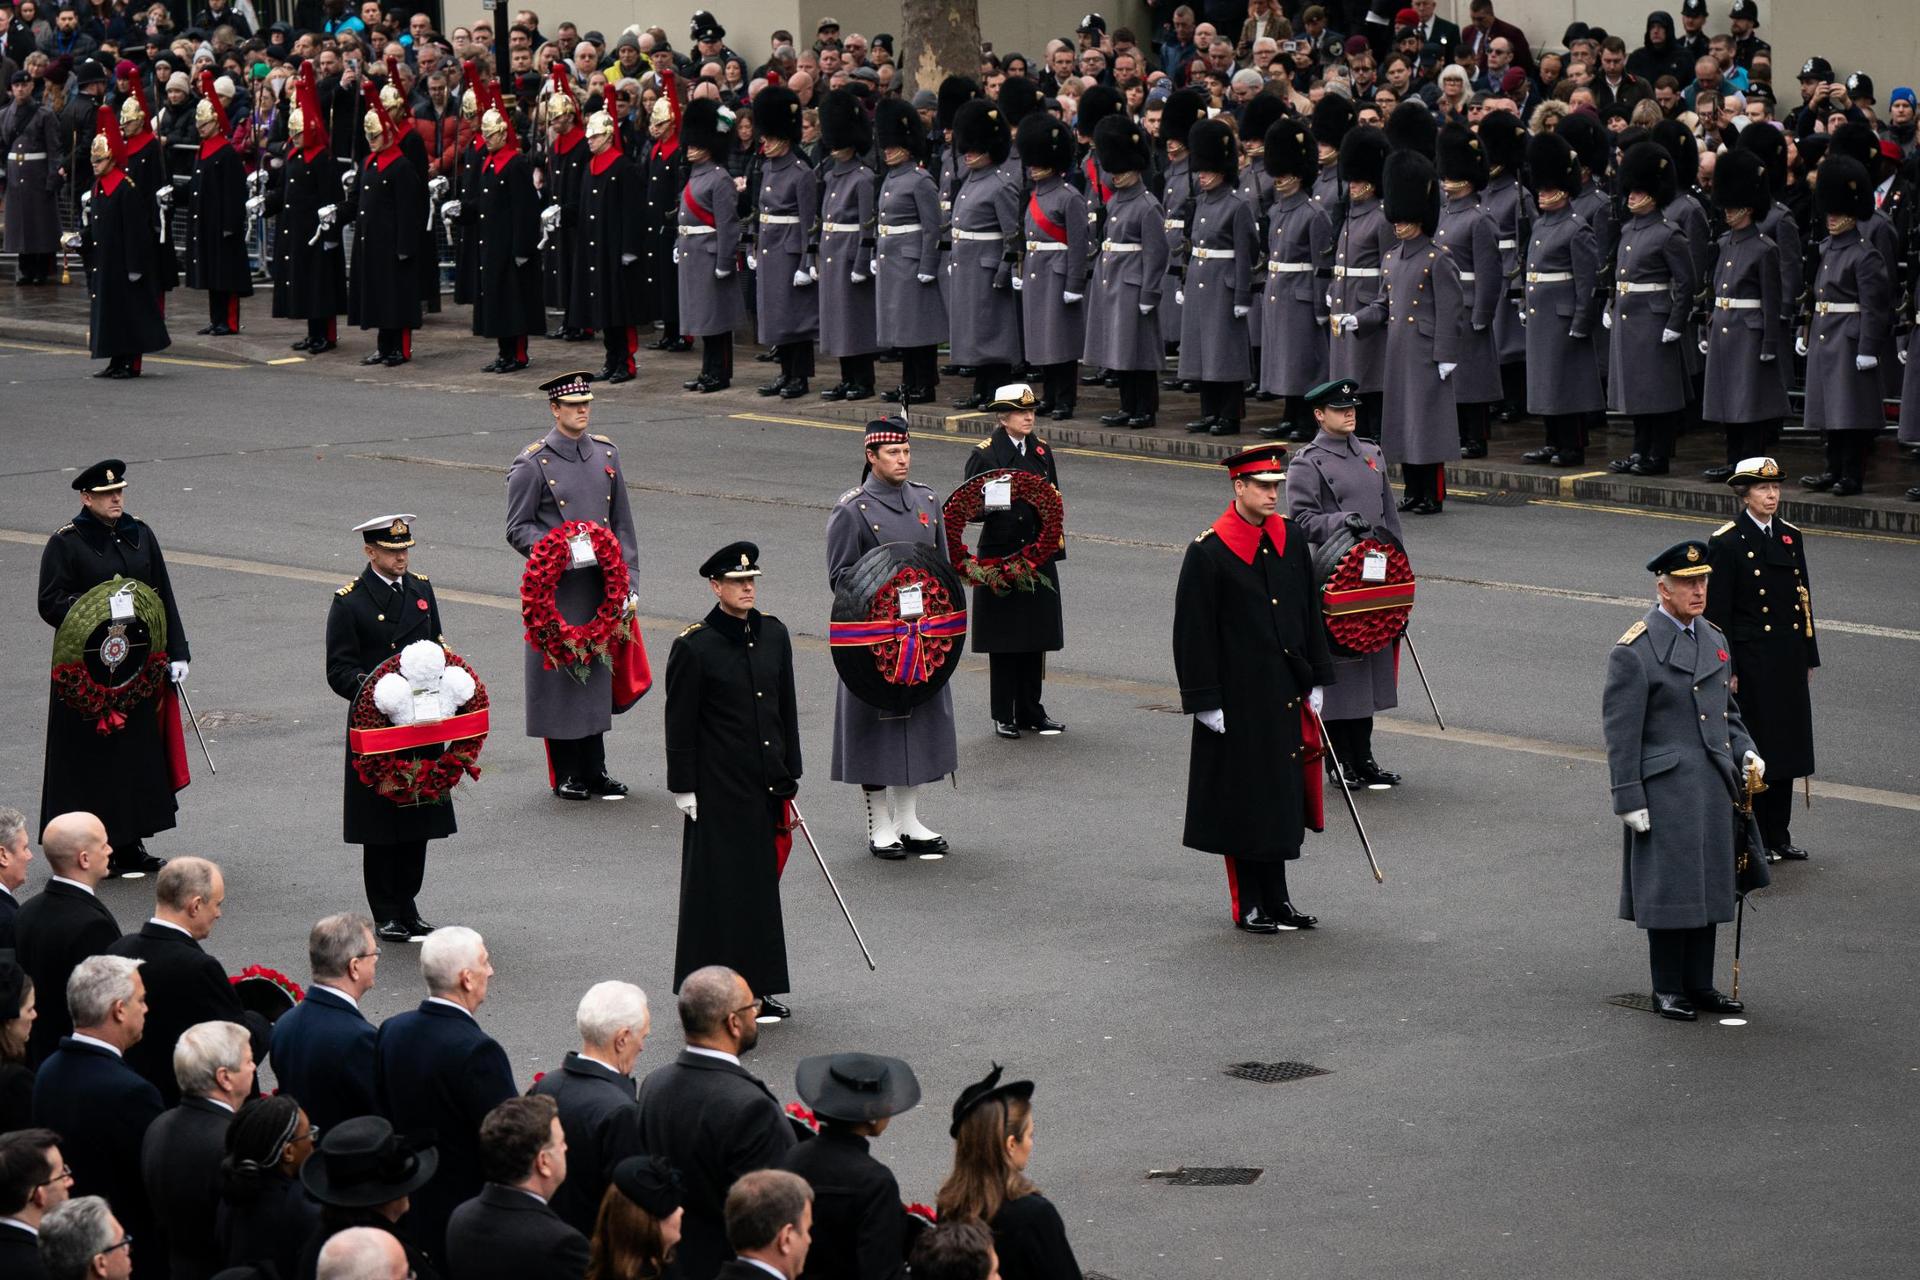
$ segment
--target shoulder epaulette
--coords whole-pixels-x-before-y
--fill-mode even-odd
[[[1796,533],[1801,532],[1798,527],[1791,524],[1783,519],[1776,517],[1774,522],[1782,528]]]
[[[343,597],[351,593],[357,585],[358,579],[354,579],[347,582],[342,586],[336,590],[336,596]]]
[[[929,493],[933,493],[934,491],[931,486],[910,480],[906,482],[909,486],[919,488]]]
[[[56,530],[56,535],[67,533],[73,531],[76,526],[72,523],[69,523]]]
[[[679,634],[682,639],[704,628],[704,623],[700,622],[695,622],[687,627]]]
[[[1215,532],[1213,528],[1209,527],[1194,539],[1196,543],[1204,541],[1209,536]]]
[[[609,436],[602,434],[592,433],[591,438],[599,442],[610,445],[615,445],[615,443]]]
[[[976,448],[982,450],[988,449],[992,442],[991,436],[980,441]]]
[[[1636,622],[1624,632],[1616,642],[1617,645],[1630,644],[1647,630],[1644,619]]]
[[[1701,620],[1716,633],[1724,635],[1724,631],[1717,624],[1701,615]]]
[[[1710,536],[1717,537],[1730,531],[1735,528],[1735,521],[1730,520],[1716,528]]]
[[[545,443],[544,439],[534,441],[523,450],[527,454],[532,454],[538,451],[543,447]]]
[[[427,575],[409,571],[412,577],[420,581],[425,582],[429,580]]]
[[[840,503],[844,503],[852,499],[862,491],[861,487],[857,486],[843,493],[836,501],[836,505]]]

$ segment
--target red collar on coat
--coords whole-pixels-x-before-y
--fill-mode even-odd
[[[111,197],[125,180],[125,173],[117,168],[113,168],[96,180],[96,190],[102,195]]]
[[[155,136],[149,126],[143,126],[142,131],[130,138],[126,139],[124,150],[124,154],[130,156],[138,152],[154,141]]]
[[[323,144],[318,146],[306,147],[299,153],[304,162],[310,166],[315,164],[320,158],[328,153],[329,148]]]
[[[563,155],[568,153],[585,138],[584,129],[577,124],[555,137],[553,141],[553,147],[556,152]]]
[[[652,156],[656,159],[669,159],[678,152],[680,144],[679,135],[677,131],[666,138],[655,141],[652,145]]]
[[[591,156],[589,163],[590,172],[595,176],[603,175],[623,153],[617,146],[609,146],[606,150]]]
[[[495,174],[501,173],[509,162],[519,154],[517,147],[510,143],[497,151],[489,152],[484,163],[487,172]]]
[[[216,134],[201,141],[198,156],[202,159],[206,159],[230,145],[228,140],[224,135]]]
[[[379,152],[369,156],[367,166],[383,172],[397,159],[403,154],[397,141]]]
[[[1211,527],[1231,552],[1248,565],[1252,565],[1263,534],[1272,541],[1276,553],[1283,553],[1286,542],[1286,527],[1284,519],[1277,514],[1267,517],[1262,525],[1251,525],[1241,517],[1231,503]]]

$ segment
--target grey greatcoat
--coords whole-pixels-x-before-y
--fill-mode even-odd
[[[1615,293],[1610,300],[1610,367],[1622,374],[1611,379],[1607,394],[1607,409],[1624,415],[1657,414],[1682,410],[1688,401],[1689,384],[1684,356],[1686,320],[1696,291],[1693,260],[1683,231],[1655,210],[1630,219],[1622,229],[1616,258]],[[1679,331],[1682,336],[1674,341],[1662,341],[1663,331]]]
[[[1733,804],[1743,756],[1754,747],[1729,690],[1732,669],[1725,635],[1703,617],[1695,619],[1691,639],[1657,606],[1619,638],[1610,652],[1602,705],[1614,814],[1649,810],[1651,828],[1643,835],[1623,827],[1623,855],[1619,915],[1645,929],[1688,929],[1733,920],[1735,911]]]
[[[0,191],[5,196],[4,251],[19,254],[50,254],[58,252],[60,233],[58,202],[61,182],[56,173],[65,166],[56,115],[30,99],[24,104],[13,104],[0,111],[0,153],[4,153],[4,185]]]
[[[1424,234],[1401,242],[1383,262],[1383,292],[1369,312],[1386,314],[1386,378],[1383,401],[1382,446],[1394,462],[1430,465],[1459,457],[1457,403],[1452,374],[1443,380],[1439,375],[1439,364],[1458,364],[1467,318],[1457,262]]]
[[[1189,264],[1185,275],[1178,372],[1181,379],[1214,382],[1243,382],[1252,375],[1248,318],[1234,318],[1233,308],[1255,306],[1251,276],[1260,250],[1254,210],[1232,185],[1223,182],[1212,191],[1201,191],[1189,211]]]
[[[921,785],[951,774],[957,766],[957,744],[950,687],[904,715],[885,712],[854,696],[843,684],[837,684],[831,778],[836,781],[877,786]],[[926,543],[948,553],[941,502],[932,489],[912,481],[896,487],[871,474],[861,484],[840,496],[828,519],[827,562],[829,588],[837,588],[842,578],[864,554],[887,542]]]
[[[1606,404],[1591,336],[1599,305],[1605,305],[1597,290],[1599,265],[1594,230],[1566,205],[1556,210],[1542,212],[1532,227],[1524,281],[1526,406],[1529,413],[1560,416],[1602,411]]]
[[[1663,211],[1664,218],[1681,231],[1694,271],[1692,278],[1696,286],[1710,277],[1712,271],[1714,244],[1706,212],[1699,199],[1690,191],[1682,190]],[[1681,327],[1684,337],[1681,345],[1684,364],[1689,377],[1701,374],[1705,360],[1699,351],[1700,325],[1695,319],[1690,295],[1684,314],[1689,322]]]
[[[875,267],[878,329],[888,343],[903,348],[934,345],[948,340],[947,314],[938,287],[941,213],[933,179],[915,163],[906,163],[888,170],[880,192]]]
[[[1894,358],[1890,329],[1894,290],[1886,262],[1856,226],[1840,236],[1830,236],[1823,243],[1813,289],[1814,311],[1807,343],[1805,426],[1829,430],[1880,430],[1884,425],[1882,369],[1857,370],[1856,356],[1877,357],[1882,366]]]
[[[1481,204],[1494,224],[1497,247],[1501,255],[1503,276],[1510,282],[1509,295],[1513,302],[1499,308],[1494,322],[1495,344],[1501,364],[1525,361],[1532,365],[1519,312],[1521,304],[1516,273],[1525,256],[1525,247],[1522,243],[1523,224],[1532,225],[1537,215],[1533,196],[1511,174],[1501,173],[1493,176],[1481,194]]]
[[[1187,221],[1198,190],[1193,183],[1189,160],[1185,155],[1169,162],[1165,172],[1161,204],[1164,211],[1163,232],[1167,252],[1165,281],[1162,288],[1162,301],[1157,312],[1162,342],[1168,345],[1180,342],[1182,307],[1178,298],[1187,261]]]
[[[1363,314],[1382,293],[1381,264],[1399,243],[1384,216],[1378,196],[1350,203],[1336,242],[1329,308],[1332,316]],[[1372,325],[1363,320],[1356,330],[1330,332],[1329,377],[1354,379],[1363,394],[1384,390],[1387,338],[1378,319]]]
[[[1327,379],[1328,356],[1327,295],[1331,275],[1334,233],[1332,221],[1304,190],[1279,198],[1272,208],[1268,241],[1268,275],[1263,297],[1264,314],[1259,379],[1263,391],[1287,397],[1301,396]]]
[[[1312,185],[1310,200],[1329,220],[1330,225],[1336,225],[1343,220],[1345,207],[1348,197],[1346,184],[1341,178],[1337,163],[1324,163],[1316,175]]]
[[[952,248],[948,269],[946,298],[952,359],[961,365],[1014,364],[1021,359],[1018,298],[1011,288],[1013,276],[1009,253],[1023,231],[1018,188],[1000,169],[968,170],[953,199]]]
[[[637,573],[637,536],[616,445],[604,435],[587,435],[572,441],[556,427],[515,456],[507,475],[507,541],[525,557],[545,534],[570,520],[587,521],[610,528],[617,538],[630,573]],[[611,727],[612,693],[610,668],[596,664],[583,684],[565,671],[544,669],[542,654],[526,645],[524,655],[527,737],[574,739],[605,732]],[[600,567],[587,567],[563,572],[556,593],[556,607],[570,622],[583,622],[602,601],[604,582]]]
[[[1448,251],[1457,266],[1467,311],[1461,327],[1458,366],[1450,379],[1457,404],[1483,404],[1501,401],[1504,395],[1493,325],[1504,299],[1507,286],[1496,232],[1475,194],[1469,194],[1443,202],[1433,243]]]
[[[1090,265],[1088,201],[1084,194],[1056,175],[1038,182],[1023,213],[1025,246],[1020,303],[1025,358],[1029,364],[1044,366],[1079,360],[1085,347],[1089,308],[1086,298]],[[1069,303],[1063,299],[1066,292],[1080,295],[1081,301]],[[1051,231],[1036,216],[1036,209],[1051,225]]]
[[[876,192],[874,171],[856,159],[843,162],[835,160],[823,174],[819,250],[819,345],[823,355],[842,357],[864,356],[879,350],[874,257]]]
[[[1357,514],[1400,539],[1402,530],[1387,472],[1387,461],[1380,447],[1351,433],[1341,437],[1323,430],[1291,457],[1287,471],[1285,501],[1288,520],[1316,546],[1337,535],[1348,515]],[[1361,719],[1397,705],[1397,643],[1370,655],[1346,657],[1331,649],[1335,679],[1325,687],[1322,714],[1326,720]]]
[[[1262,251],[1257,258],[1251,286],[1256,297],[1264,294],[1268,278],[1265,250],[1270,232],[1270,218],[1275,196],[1275,179],[1266,170],[1263,155],[1253,155],[1241,168],[1237,181],[1237,191],[1248,204],[1254,216],[1256,243]],[[1261,360],[1259,354],[1265,341],[1266,308],[1261,305],[1249,315],[1249,338],[1252,349],[1253,375],[1257,380]]]
[[[1789,412],[1784,372],[1779,355],[1786,348],[1783,306],[1778,291],[1780,286],[1779,249],[1752,224],[1722,235],[1715,257],[1711,309],[1708,314],[1706,367],[1701,412],[1705,421],[1740,424],[1779,420]]]
[[[1083,358],[1091,366],[1112,371],[1159,371],[1165,359],[1159,314],[1170,305],[1170,290],[1164,290],[1169,252],[1161,205],[1143,181],[1113,190],[1107,206],[1105,233],[1089,285],[1087,330]],[[1142,305],[1151,309],[1147,315],[1140,312]]]
[[[1775,244],[1778,250],[1780,274],[1780,300],[1786,332],[1791,332],[1805,285],[1804,274],[1804,259],[1805,247],[1801,231],[1793,215],[1783,203],[1775,202],[1759,222],[1760,232]]]
[[[736,265],[740,239],[737,198],[731,175],[721,166],[711,162],[691,168],[679,202],[677,242],[680,333],[698,338],[732,333],[745,317],[744,293]]]
[[[1572,212],[1594,230],[1598,260],[1602,268],[1599,287],[1603,297],[1612,286],[1607,266],[1612,262],[1617,246],[1618,227],[1613,217],[1613,209],[1610,195],[1591,179],[1571,201]],[[1606,342],[1592,344],[1603,384],[1608,376],[1609,349]]]
[[[813,341],[819,332],[819,289],[815,286],[796,287],[795,274],[811,269],[820,201],[818,180],[812,168],[792,151],[763,161],[755,229],[758,340],[764,345]]]

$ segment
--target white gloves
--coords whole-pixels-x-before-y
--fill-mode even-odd
[[[266,197],[263,193],[250,197],[246,202],[246,208],[249,214],[258,215],[266,204]]]
[[[1795,348],[1796,354],[1804,358],[1808,356],[1809,350],[1806,339],[1806,336],[1803,334],[1796,337],[1795,344]]]
[[[62,235],[61,240],[62,245],[67,248],[78,248],[82,243],[82,235],[77,231],[70,231]]]
[[[1613,326],[1613,316],[1610,308],[1604,308],[1601,313],[1602,327],[1610,331]]]
[[[1751,766],[1755,773],[1764,779],[1765,771],[1765,762],[1754,752],[1750,750],[1743,754],[1743,767]]]
[[[1175,299],[1176,305],[1183,306],[1185,305],[1184,289],[1176,289],[1175,294]]]
[[[1324,702],[1324,687],[1316,686],[1309,693],[1309,704],[1316,716],[1321,713]]]
[[[1622,820],[1629,829],[1638,834],[1646,834],[1650,829],[1650,813],[1648,809],[1642,808],[1623,815]]]
[[[1140,315],[1145,316],[1152,314],[1154,307],[1147,304],[1139,304],[1138,309]]]
[[[175,684],[183,683],[187,679],[189,672],[189,663],[182,661],[175,661],[170,663],[169,674],[171,682]]]
[[[1776,355],[1771,353],[1764,353],[1759,356],[1759,363],[1770,363],[1776,360]]]
[[[1015,273],[1011,278],[1011,287],[1014,292],[1023,292],[1023,277]]]
[[[817,264],[808,266],[807,271],[810,282],[818,281],[819,275]]]
[[[515,256],[513,260],[515,266],[525,266],[531,259],[525,256]]]
[[[676,244],[671,253],[672,262],[677,265],[682,261],[683,257],[681,249]]]
[[[540,220],[544,227],[550,229],[558,227],[562,221],[564,211],[561,205],[554,204],[544,207],[541,212]]]
[[[435,176],[428,181],[428,194],[430,200],[439,200],[450,188],[450,180],[443,176]]]
[[[128,279],[130,283],[138,283],[142,278],[142,273],[136,272],[128,272]]]
[[[334,226],[337,220],[338,208],[337,204],[328,204],[318,209],[318,221],[320,226],[329,227]]]
[[[849,275],[850,282],[857,285],[867,283],[871,277],[858,271],[854,271]]]
[[[1443,382],[1447,380],[1457,367],[1457,363],[1453,362],[1439,362],[1437,368],[1439,378]]]
[[[1063,303],[1067,305],[1073,305],[1081,302],[1085,299],[1083,294],[1070,291],[1063,291],[1062,298]]]
[[[1863,355],[1856,355],[1854,364],[1857,371],[1869,371],[1878,368],[1878,357]]]
[[[792,278],[792,283],[795,288],[806,288],[812,286],[816,281],[804,270],[796,270]]]
[[[1661,335],[1661,340],[1662,344],[1668,344],[1677,342],[1684,336],[1679,332],[1671,329],[1663,328]]]
[[[1250,307],[1243,305],[1237,305],[1232,308],[1233,318],[1237,320],[1244,319],[1249,313]]]
[[[916,275],[917,282],[923,285],[930,284],[935,282],[935,275],[921,273]]]
[[[441,217],[445,221],[454,221],[460,217],[462,212],[462,202],[456,199],[447,201],[440,206]]]
[[[697,801],[695,793],[672,793],[672,797],[675,807],[690,820],[697,821]]]
[[[748,253],[745,259],[748,270],[757,270],[757,255],[753,253]]]
[[[1471,327],[1473,332],[1483,332],[1487,330],[1489,326],[1485,324],[1475,323]]]
[[[1897,352],[1897,357],[1901,365],[1905,366],[1908,362],[1908,352],[1906,348],[1900,348]],[[1770,357],[1762,357],[1764,361]]]
[[[1202,725],[1215,733],[1224,734],[1224,715],[1222,710],[1217,709],[1195,713],[1195,719]]]
[[[726,279],[733,274],[732,268],[724,269],[715,268],[714,275],[716,279]]]
[[[631,253],[622,253],[620,256],[620,262],[622,266],[630,266],[638,260],[638,255]]]
[[[163,207],[170,206],[173,201],[175,194],[174,188],[169,184],[158,188],[155,194],[156,202]],[[83,202],[91,198],[91,191],[82,194]]]
[[[1336,318],[1336,326],[1339,332],[1349,333],[1356,332],[1358,325],[1357,316],[1351,313],[1343,313]]]
[[[1698,344],[1698,349],[1701,355],[1707,355],[1709,351],[1709,342],[1707,336],[1702,336]]]

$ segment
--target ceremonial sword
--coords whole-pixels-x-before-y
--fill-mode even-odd
[[[188,720],[194,729],[209,767],[210,774],[217,774],[217,769],[211,759],[210,753],[190,703],[184,683],[176,681],[174,686],[187,712]]]
[[[823,855],[819,849],[803,816],[790,798],[786,803],[793,817],[793,826],[802,833],[814,855],[840,908],[856,939],[870,971],[875,971],[877,967],[852,916]]]
[[[1404,629],[1400,637],[1405,643],[1412,659],[1418,675],[1441,730],[1446,731],[1445,724],[1411,638],[1410,631]]]
[[[1312,709],[1309,703],[1309,709],[1320,729],[1323,748],[1334,764],[1348,811],[1353,820],[1376,883],[1384,883],[1384,876],[1377,862],[1369,839],[1346,781],[1344,767],[1341,763],[1333,746],[1325,724],[1318,711]]]

